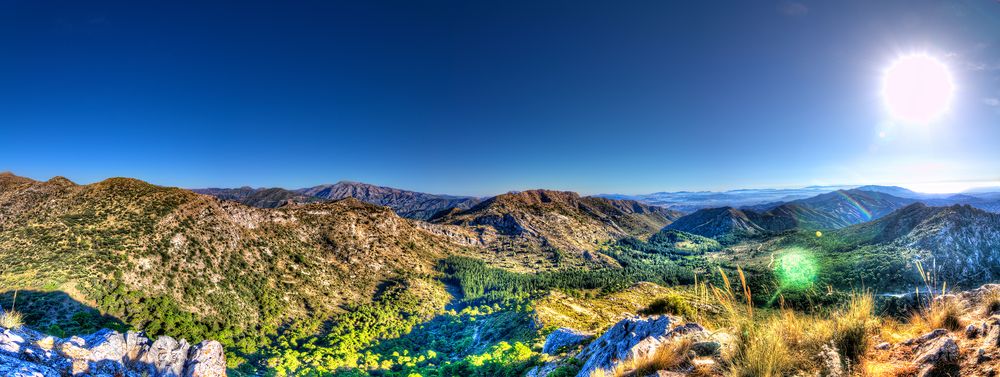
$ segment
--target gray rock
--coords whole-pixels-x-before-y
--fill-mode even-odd
[[[226,376],[226,365],[224,351],[222,345],[216,341],[204,341],[193,347],[192,347],[185,367],[183,377],[215,377]]]
[[[975,325],[976,324],[970,324],[966,327],[965,332],[965,334],[966,338],[973,339],[977,337],[979,335],[980,331],[980,327]]]
[[[153,342],[146,354],[141,358],[140,362],[147,373],[152,377],[182,377],[185,365],[190,347],[185,340],[178,341],[168,336],[161,336]]]
[[[901,344],[909,346],[912,345],[920,345],[927,342],[948,334],[947,330],[939,328],[931,331],[918,337],[907,340]]]
[[[12,356],[0,354],[0,376],[9,377],[61,377],[60,373],[54,369],[47,366],[41,365],[18,359]]]
[[[124,364],[126,351],[126,344],[125,337],[119,333],[108,329],[104,329],[83,338],[89,353],[84,360],[88,361],[90,373],[98,373],[115,375],[124,373],[125,368]]]
[[[920,345],[915,352],[915,357],[913,361],[919,368],[921,376],[933,375],[943,369],[957,365],[959,358],[959,349],[957,344],[951,336],[941,336]]]
[[[662,346],[679,337],[690,334],[704,332],[703,328],[696,324],[688,324],[672,327],[676,320],[668,316],[655,316],[646,318],[640,317],[626,318],[615,325],[581,352],[576,358],[586,361],[576,377],[587,377],[599,370],[610,373],[619,364],[642,359],[649,356]]]
[[[552,355],[564,348],[576,346],[590,338],[594,335],[567,328],[559,328],[548,335],[541,352]]]
[[[115,377],[217,377],[226,375],[226,362],[222,345],[214,341],[205,341],[191,348],[186,341],[163,336],[152,343],[142,333],[130,332],[124,335],[110,330],[102,330],[86,336],[61,339],[46,335],[24,328],[15,330],[0,328],[0,376],[25,376],[51,377],[64,376]]]

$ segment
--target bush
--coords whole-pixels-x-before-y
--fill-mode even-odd
[[[645,315],[652,315],[669,314],[683,317],[690,320],[697,315],[697,310],[692,306],[687,298],[677,293],[672,292],[664,297],[656,299],[645,308],[640,310],[639,313]]]

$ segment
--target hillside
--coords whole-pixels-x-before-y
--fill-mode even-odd
[[[443,236],[430,233],[395,215],[391,210],[352,199],[274,209],[259,209],[174,188],[155,186],[135,179],[115,178],[88,185],[77,185],[59,176],[43,183],[5,173],[0,176],[0,281],[8,298],[11,290],[65,291],[74,299],[96,307],[154,335],[169,334],[197,341],[211,336],[229,347],[238,341],[251,351],[281,324],[295,319],[322,318],[344,311],[346,307],[371,302],[379,293],[394,287],[420,287],[411,278],[432,274],[439,259],[462,250]],[[72,326],[72,313],[60,313],[35,326]]]
[[[884,193],[858,190],[841,190],[793,201],[787,203],[740,209],[729,207],[703,209],[682,217],[666,228],[713,238],[727,238],[738,239],[742,237],[775,234],[796,229],[806,229],[819,230],[836,229],[876,219],[914,202],[915,200],[895,197]]]
[[[358,182],[342,181],[331,185],[323,185],[297,190],[295,192],[312,197],[331,200],[347,198],[355,198],[364,202],[390,207],[403,217],[426,220],[441,211],[453,208],[467,209],[479,202],[477,198],[457,196],[437,195],[373,185]]]
[[[595,250],[600,243],[628,236],[645,238],[657,232],[664,226],[680,217],[680,213],[660,207],[651,206],[628,200],[615,200],[596,197],[582,197],[576,193],[544,190],[533,190],[499,195],[489,199],[465,211],[452,211],[434,219],[434,223],[469,226],[479,230],[494,248],[505,249],[509,245],[530,250],[558,250],[572,256]]]
[[[318,202],[323,200],[321,199],[301,194],[288,190],[280,188],[260,188],[242,187],[233,189],[222,188],[193,189],[194,192],[216,197],[220,199],[236,201],[251,206],[261,208],[275,208],[290,204],[300,204]]]
[[[853,241],[860,245],[873,245],[903,252],[909,251],[925,264],[938,281],[956,285],[972,286],[1000,278],[1000,244],[1000,214],[987,212],[967,205],[957,205],[946,207],[931,207],[917,203],[873,222],[844,229],[836,234],[840,238]]]
[[[430,194],[348,181],[342,181],[337,183],[292,190],[277,188],[218,188],[196,189],[192,191],[261,208],[274,208],[289,204],[298,204],[354,198],[364,202],[391,208],[402,217],[425,220],[442,211],[454,208],[467,209],[480,201],[478,198]]]

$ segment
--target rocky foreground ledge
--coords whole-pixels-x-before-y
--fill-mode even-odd
[[[26,328],[10,329],[0,327],[0,377],[116,376],[135,377],[209,377],[226,376],[226,363],[222,345],[216,341],[205,341],[193,346],[182,340],[178,341],[168,336],[162,336],[153,341],[140,332],[129,332],[125,334],[105,329],[90,335],[59,338],[43,334]]]

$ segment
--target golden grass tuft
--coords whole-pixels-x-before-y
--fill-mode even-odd
[[[684,338],[672,341],[667,345],[658,349],[646,359],[642,360],[636,360],[630,363],[624,363],[618,366],[612,375],[616,377],[629,376],[644,376],[653,374],[660,370],[670,370],[680,367],[688,362],[688,355],[693,343],[690,338]]]
[[[17,329],[23,326],[23,318],[22,314],[16,311],[10,310],[12,311],[8,311],[0,313],[0,327],[11,329]]]
[[[991,288],[984,295],[982,299],[982,305],[984,312],[984,316],[990,316],[993,314],[1000,312],[1000,289]]]
[[[749,298],[750,294],[744,278],[740,277],[744,299],[738,299],[731,287],[712,288],[719,306],[723,309],[722,321],[734,336],[734,343],[726,358],[730,375],[738,377],[747,376],[769,377],[799,373],[814,374],[821,365],[817,358],[832,346],[846,366],[857,365],[869,349],[873,338],[880,326],[880,321],[874,314],[875,300],[872,292],[855,293],[846,305],[823,316],[783,309],[778,311],[755,311]],[[729,282],[723,271],[723,282]]]
[[[961,316],[964,310],[959,300],[952,297],[945,296],[933,302],[929,308],[928,321],[932,328],[943,328],[953,331],[960,330],[962,326]]]

